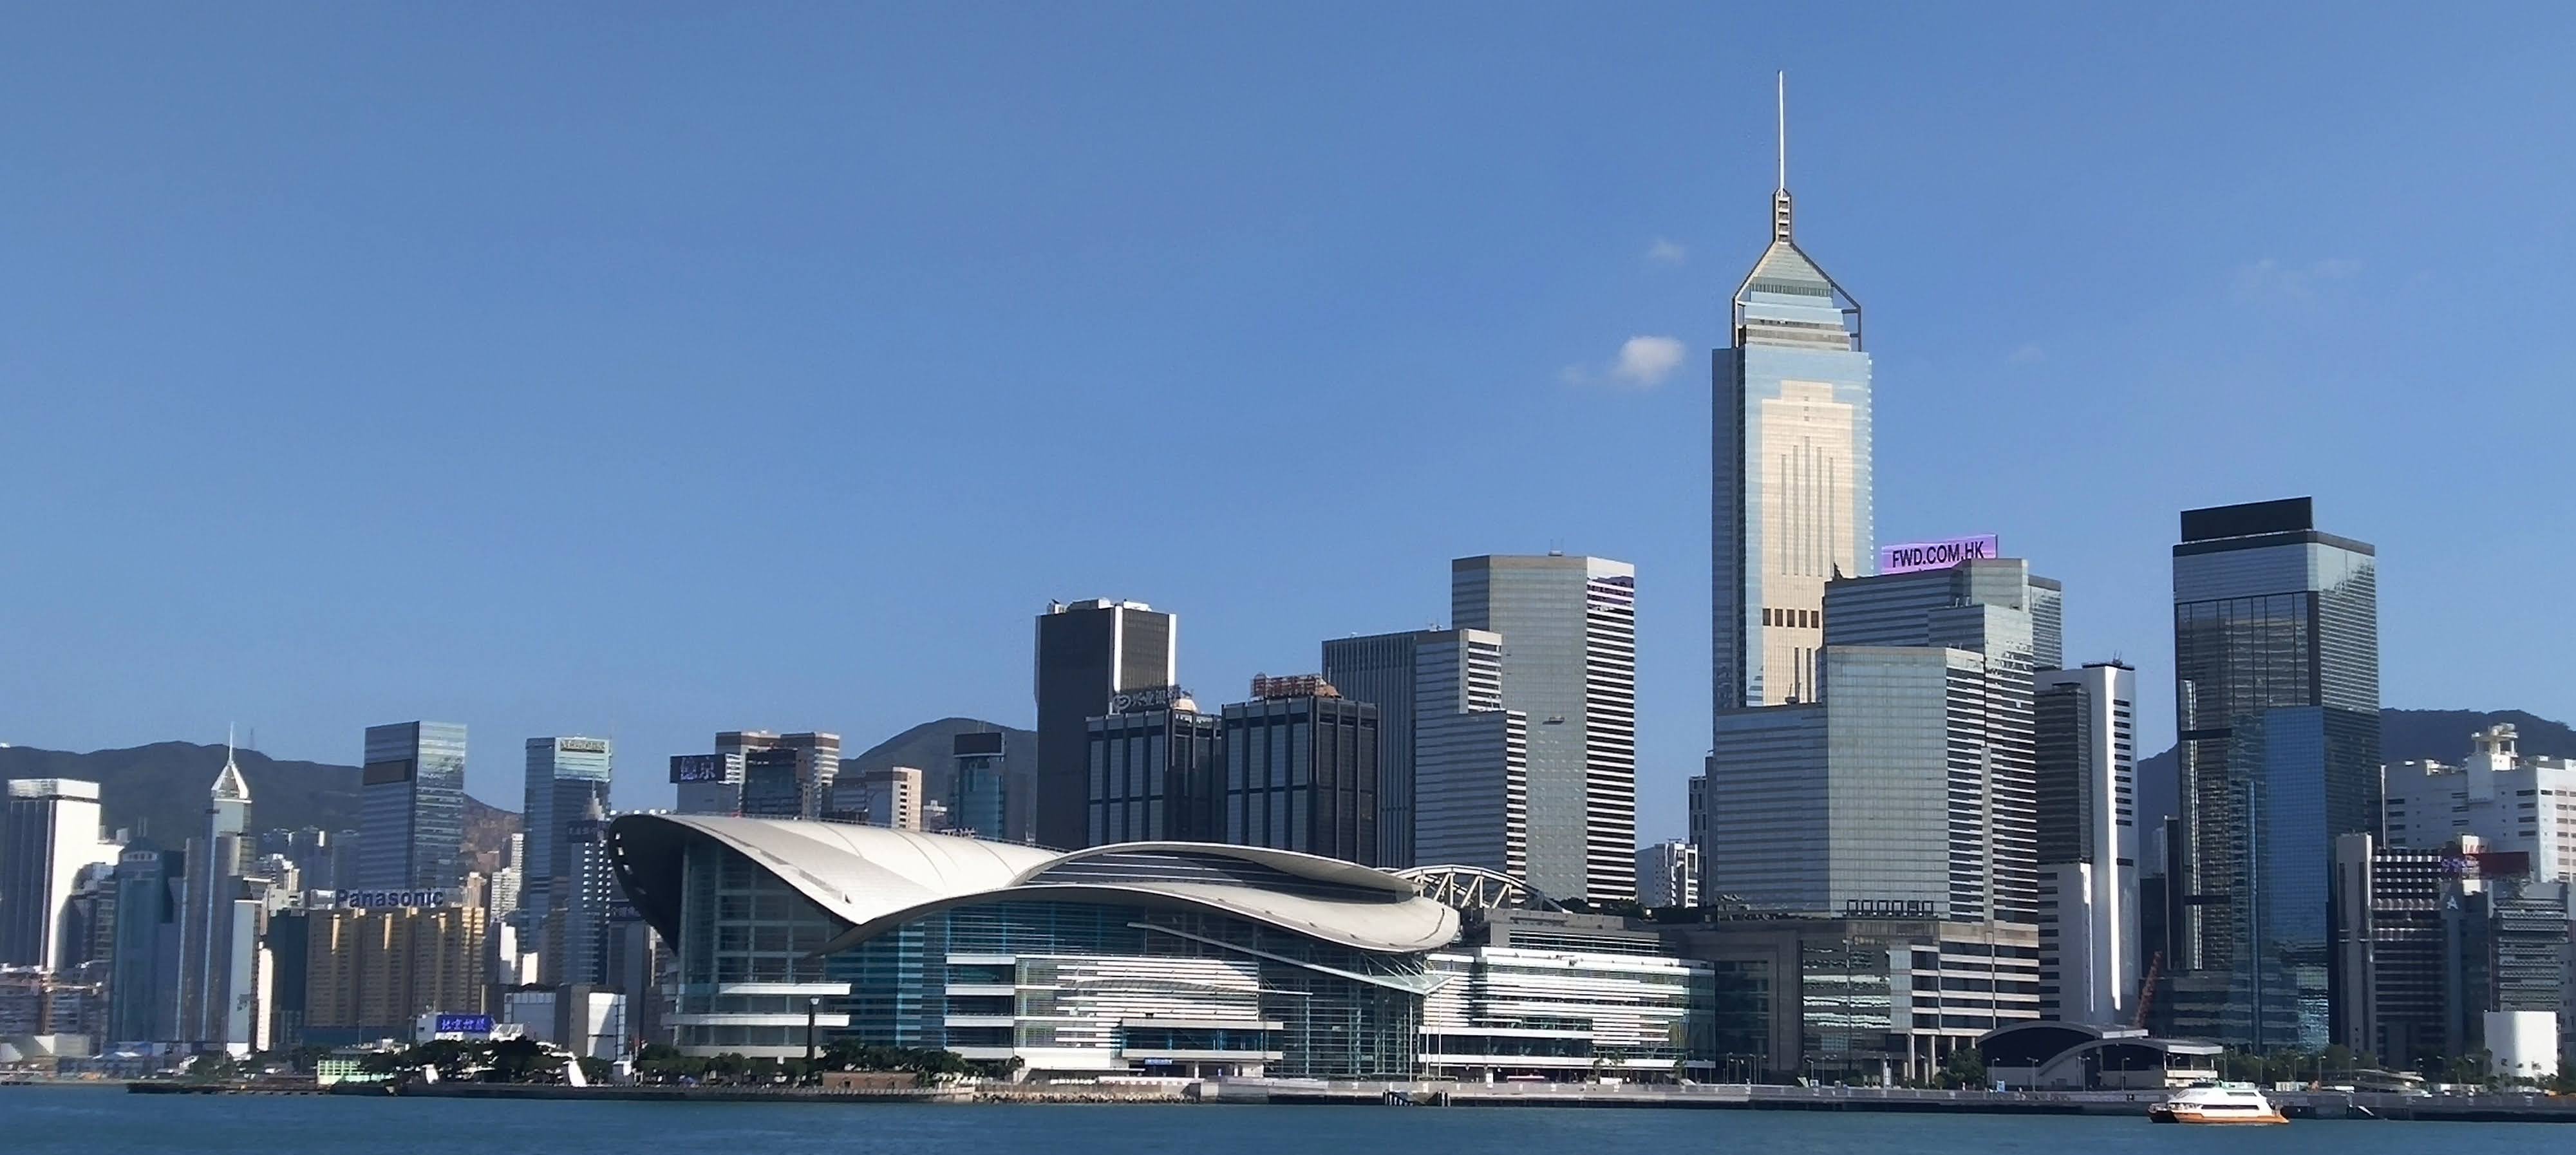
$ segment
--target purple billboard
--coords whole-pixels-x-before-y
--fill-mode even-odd
[[[1998,535],[1987,534],[1957,538],[1880,547],[1877,570],[1881,575],[1954,567],[1968,560],[1993,559],[2000,556]]]

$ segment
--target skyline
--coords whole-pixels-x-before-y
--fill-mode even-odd
[[[463,43],[437,14],[357,15],[290,29],[40,12],[0,91],[66,115],[12,129],[29,173],[0,194],[0,243],[16,254],[0,373],[20,412],[6,468],[10,649],[0,741],[71,750],[195,739],[237,718],[276,756],[355,764],[367,725],[444,718],[475,733],[467,789],[507,806],[524,738],[594,733],[620,744],[627,807],[667,798],[661,762],[731,728],[840,731],[854,748],[951,713],[1029,724],[1029,620],[1049,599],[1132,598],[1180,616],[1180,681],[1220,702],[1253,673],[1316,670],[1322,639],[1440,624],[1450,558],[1562,548],[1639,566],[1640,838],[1672,838],[1707,735],[1706,355],[1724,342],[1726,297],[1767,237],[1774,69],[1794,73],[1800,241],[1869,303],[1882,543],[1987,531],[2067,588],[2069,661],[2122,657],[2139,668],[2143,754],[2172,742],[2168,551],[2180,509],[2313,493],[2322,519],[2382,549],[2387,705],[2576,712],[2551,660],[2575,639],[2563,614],[2492,631],[2493,606],[2550,605],[2546,545],[2576,530],[2576,512],[2546,498],[2570,354],[2539,341],[2564,299],[2568,170],[2544,143],[2567,113],[2538,30],[2341,22],[2309,54],[2262,73],[2263,35],[2207,46],[2196,21],[2058,24],[1962,40],[1928,15],[1890,14],[1842,52],[1690,32],[1654,42],[1657,13],[1588,22],[1524,12],[1415,60],[1435,15],[1372,15],[1388,44],[1272,13],[1140,30],[1114,13],[1081,30],[817,16],[811,48],[749,17],[657,26],[614,46],[575,36],[576,15],[518,14],[526,44]],[[1319,551],[1259,525],[1316,511],[1374,521]],[[1159,469],[1103,461],[1143,417],[1166,431]],[[277,37],[275,74],[249,72],[226,38]],[[1296,64],[1322,41],[1348,70],[1318,90]],[[2157,87],[2160,52],[2208,84]],[[1047,58],[1073,34],[1102,74]]]

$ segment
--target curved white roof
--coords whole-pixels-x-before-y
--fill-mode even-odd
[[[1063,853],[1011,844],[840,823],[681,815],[628,815],[612,824],[616,868],[640,911],[667,935],[677,925],[679,850],[686,840],[706,837],[731,847],[852,926],[825,949],[836,950],[938,909],[986,901],[1025,900],[1132,902],[1208,909],[1373,953],[1410,953],[1445,947],[1458,933],[1457,915],[1450,907],[1418,896],[1411,882],[1371,867],[1287,851],[1203,843],[1134,843]]]

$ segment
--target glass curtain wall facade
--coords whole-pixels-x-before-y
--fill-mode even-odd
[[[830,814],[834,787],[840,768],[840,736],[824,732],[806,732],[781,735],[765,731],[720,732],[715,740],[718,758],[739,757],[742,767],[739,814],[755,817],[820,819]]]
[[[1520,711],[1484,710],[1421,719],[1416,729],[1414,853],[1420,864],[1474,866],[1525,879],[1528,866],[1528,719]]]
[[[1020,1059],[1030,1070],[1156,1072],[1330,1078],[1407,1078],[1415,1070],[1421,1015],[1421,959],[1367,954],[1219,915],[1110,904],[1000,901],[932,913],[829,957],[830,973],[851,989],[847,1033],[871,1044],[945,1047],[973,1060]]]
[[[1087,832],[1087,721],[1110,712],[1112,697],[1122,692],[1175,685],[1177,617],[1135,602],[1114,602],[1103,599],[1070,604],[1055,603],[1036,619],[1037,766],[1029,842],[1061,849],[1081,849]]]
[[[1429,973],[1448,979],[1425,999],[1421,1063],[1425,1077],[1471,1078],[1529,1076],[1578,1081],[1599,1074],[1666,1080],[1698,1076],[1707,1070],[1716,982],[1709,964],[1662,957],[1503,947],[1481,947],[1429,955]]]
[[[817,1029],[843,1027],[849,983],[832,980],[817,952],[846,927],[784,881],[729,848],[702,842],[688,846],[682,866],[681,928],[671,1024],[676,1045],[693,1054],[741,1053],[753,1057],[803,1057],[809,999],[820,999]]]
[[[1874,555],[1870,356],[1862,350],[1860,306],[1799,248],[1792,237],[1789,196],[1784,187],[1774,195],[1774,240],[1733,297],[1732,347],[1715,351],[1712,508],[1714,705],[1718,711],[1815,700],[1815,653],[1823,647],[1824,585],[1835,577],[1870,574]]]
[[[1510,774],[1514,741],[1525,764],[1526,734],[1514,739],[1493,735],[1501,718],[1461,728],[1453,722],[1459,715],[1502,711],[1502,641],[1500,635],[1480,630],[1427,630],[1328,640],[1322,646],[1323,676],[1347,698],[1379,706],[1379,866],[1396,870],[1420,864],[1457,864],[1456,811],[1474,799],[1492,799],[1527,785]],[[1427,808],[1441,815],[1430,820],[1445,857],[1422,857],[1417,848]],[[1476,829],[1480,836],[1500,829],[1502,823],[1477,808]],[[1474,864],[1503,868],[1480,857]]]
[[[1502,635],[1502,707],[1526,716],[1527,881],[1546,894],[1610,901],[1633,899],[1635,838],[1635,568],[1627,563],[1589,556],[1476,556],[1452,562],[1452,616],[1457,627]]]
[[[1377,776],[1379,711],[1371,704],[1332,697],[1304,696],[1229,704],[1221,710],[1223,793],[1219,800],[1222,833],[1203,840],[1293,850],[1372,866],[1379,850]]]
[[[2035,607],[2045,604],[2051,621],[2062,616],[2062,594],[2056,583],[2032,577],[2022,559],[1969,560],[1951,568],[1834,581],[1826,591],[1828,647],[1937,647],[1974,654],[1974,665],[1952,664],[1952,711],[1946,723],[1950,767],[1951,917],[2033,922],[2038,908],[2033,698],[2035,669],[2054,668],[2063,662],[2056,626],[2040,631]],[[1831,715],[1872,709],[1844,700],[1830,673],[1823,687]],[[1860,722],[1912,732],[1891,718]]]
[[[2173,556],[2177,710],[2184,866],[2181,947],[2185,952],[2175,1012],[2233,1045],[2320,1048],[2331,1041],[2329,912],[2334,837],[2379,826],[2380,758],[2375,549],[2366,543],[2317,532],[2308,498],[2187,511]]]
[[[1006,764],[1006,736],[998,731],[957,734],[952,741],[953,772],[950,792],[946,799],[950,832],[995,840],[1004,838],[1008,808],[1008,778]]]
[[[136,846],[122,852],[115,875],[115,930],[109,985],[108,1043],[178,1041],[181,934],[186,865],[183,853]]]
[[[1166,709],[1103,716],[1090,720],[1086,847],[1137,841],[1190,840],[1222,841],[1224,796],[1217,788],[1222,730],[1219,717],[1185,709]]]
[[[1824,777],[1824,824],[1832,831],[1825,856],[1829,880],[1823,912],[1890,908],[1959,919],[1981,919],[1991,915],[1990,801],[1983,736],[1976,725],[1984,663],[1977,654],[1940,648],[1836,646],[1826,651],[1833,698],[1823,710],[1828,769]]]
[[[566,958],[556,925],[559,909],[570,900],[570,880],[579,878],[574,861],[578,852],[567,834],[572,825],[608,808],[613,761],[612,742],[599,738],[569,736],[526,739],[526,755],[519,908],[530,913],[524,924],[538,932],[534,939],[542,961],[558,964]]]
[[[415,722],[369,727],[365,732],[358,878],[355,890],[460,889],[463,879],[464,776],[467,752],[467,728],[460,723]]]
[[[1865,1084],[1929,1076],[1956,1050],[1974,1046],[1979,1034],[2039,1017],[2038,950],[2035,928],[2011,924],[1872,918],[1743,919],[1674,928],[1666,938],[1684,958],[1707,960],[1714,968],[1713,1044],[1718,1079],[1783,1081],[1797,1077]]]

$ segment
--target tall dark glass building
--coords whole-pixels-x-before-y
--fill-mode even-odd
[[[2173,1027],[2251,1049],[2318,1048],[2330,1043],[2331,867],[2336,835],[2375,830],[2379,809],[2379,670],[2374,546],[2317,530],[2309,498],[2184,511],[2173,561],[2182,895]]]
[[[613,744],[609,739],[580,736],[527,738],[524,791],[521,909],[531,913],[542,929],[537,936],[541,962],[560,976],[574,956],[565,937],[564,912],[572,905],[580,876],[575,867],[580,853],[569,831],[596,818],[593,812],[606,810],[613,773]],[[596,981],[583,978],[553,978],[558,982]]]
[[[1285,849],[1374,866],[1380,853],[1378,788],[1379,708],[1323,692],[1275,696],[1225,706],[1222,711],[1222,836],[1205,839],[1236,845]]]
[[[1176,618],[1141,603],[1100,600],[1053,605],[1036,619],[1035,697],[1037,705],[1038,751],[1034,808],[1029,835],[1037,845],[1074,850],[1087,845],[1089,719],[1114,712],[1112,698],[1123,692],[1162,689],[1177,683],[1175,653]]]
[[[109,1006],[106,1043],[173,1042],[180,1040],[181,952],[187,879],[185,854],[139,842],[129,845],[120,856],[113,882],[117,900],[109,985]]]
[[[1220,719],[1197,711],[1188,698],[1089,719],[1085,847],[1137,841],[1221,841]]]
[[[949,832],[1000,841],[1006,833],[1011,794],[1006,735],[999,731],[959,733],[952,738],[953,767],[949,792],[943,800],[948,808]]]
[[[368,727],[365,733],[359,873],[352,890],[459,889],[463,880],[464,779],[468,732],[463,724],[413,722]]]

